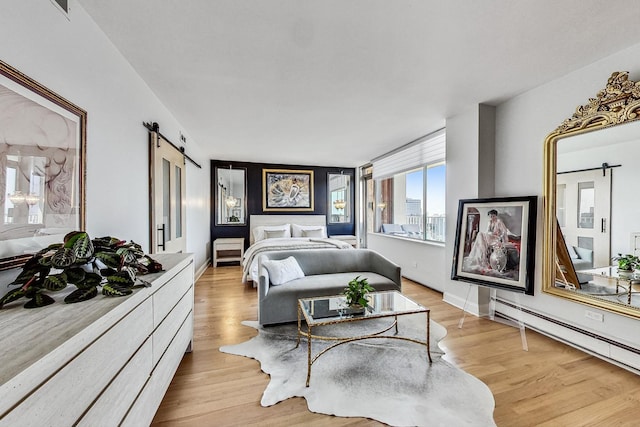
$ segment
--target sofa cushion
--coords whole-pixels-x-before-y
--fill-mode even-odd
[[[269,273],[271,284],[275,286],[290,282],[293,280],[303,278],[305,275],[294,257],[291,256],[282,260],[266,260],[262,262]]]
[[[569,256],[572,259],[578,259],[580,258],[575,249],[572,245],[566,245]]]
[[[401,234],[405,232],[403,230],[401,225],[399,224],[382,224],[382,232],[386,234],[392,234],[397,233]]]
[[[379,274],[370,272],[350,272],[346,273],[339,273],[312,275],[292,280],[279,286],[274,287],[269,290],[269,298],[277,298],[278,294],[283,294],[295,293],[295,299],[310,297],[337,295],[342,294],[349,282],[356,277],[360,276],[367,279],[370,285],[377,291],[394,290],[398,289],[397,285],[391,280]]]

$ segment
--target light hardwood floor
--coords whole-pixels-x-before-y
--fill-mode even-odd
[[[477,377],[490,387],[496,402],[494,416],[497,426],[640,426],[640,377],[533,331],[527,330],[529,352],[522,351],[519,332],[516,328],[468,315],[461,330],[456,326],[462,314],[460,310],[443,302],[441,293],[404,279],[402,292],[431,309],[431,318],[446,327],[449,334],[439,344],[446,353],[444,359]],[[377,426],[382,424],[365,418],[342,418],[310,413],[302,398],[290,399],[268,408],[260,407],[261,395],[268,382],[268,376],[261,372],[258,361],[219,352],[219,346],[245,341],[256,334],[256,330],[240,325],[241,320],[256,320],[256,290],[241,283],[241,270],[237,265],[208,269],[197,282],[195,292],[195,314],[194,351],[185,356],[155,417],[153,425],[188,426]]]

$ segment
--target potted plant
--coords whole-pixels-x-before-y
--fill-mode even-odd
[[[349,282],[343,293],[345,297],[347,305],[353,308],[365,308],[369,306],[366,296],[369,292],[376,291],[368,282],[366,278],[360,279],[360,275]]]
[[[67,304],[89,300],[98,295],[98,287],[104,296],[124,296],[133,293],[132,288],[137,285],[136,275],[162,271],[162,265],[144,254],[139,244],[128,242],[112,237],[104,237],[91,240],[85,231],[75,231],[65,235],[63,243],[53,244],[41,250],[25,263],[15,280],[8,286],[13,288],[0,299],[0,307],[23,297],[30,299],[25,303],[24,308],[33,308],[45,306],[56,302],[48,293],[61,291],[71,284],[77,288],[63,299]]]
[[[617,261],[618,267],[618,272],[630,273],[634,271],[640,264],[640,260],[637,256],[629,254],[622,255],[620,252],[617,256],[612,258],[613,261]]]

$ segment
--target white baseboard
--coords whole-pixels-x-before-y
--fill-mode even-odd
[[[474,294],[474,298],[469,298],[469,300],[458,295],[447,292],[442,294],[442,300],[446,303],[465,311],[478,317],[482,316],[486,316],[489,312],[489,302],[483,302],[482,304],[478,304],[477,299],[477,292],[472,287],[472,292],[476,292],[476,294]],[[462,317],[462,312],[460,314]]]
[[[197,269],[194,274],[194,283],[197,283],[198,279],[203,275],[207,268],[211,265],[211,261],[210,260],[206,260],[204,264]]]
[[[480,316],[481,310],[480,311],[481,306],[476,302],[466,301],[466,299],[454,294],[445,292],[443,295],[443,301],[449,304],[459,308],[461,311],[461,317],[463,308],[466,312],[476,316]],[[466,302],[466,307],[464,306]]]

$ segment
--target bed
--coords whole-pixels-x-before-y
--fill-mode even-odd
[[[258,282],[258,260],[260,255],[276,251],[291,250],[334,249],[341,250],[354,249],[349,243],[342,240],[332,239],[327,236],[326,215],[250,215],[250,245],[244,254],[242,262],[243,273],[242,282],[246,283],[251,280],[254,284]]]

